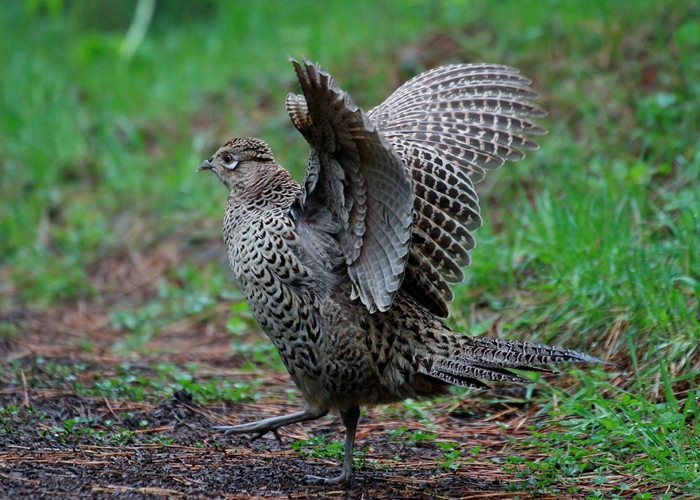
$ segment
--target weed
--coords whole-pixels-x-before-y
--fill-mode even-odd
[[[391,440],[397,442],[402,442],[415,447],[425,441],[432,440],[438,436],[437,433],[426,431],[417,430],[409,432],[407,427],[403,427],[388,431]]]
[[[299,440],[295,441],[291,444],[291,448],[295,451],[309,457],[338,460],[342,460],[344,455],[343,450],[343,443],[339,441],[334,441],[327,444],[325,436],[321,435],[307,440]]]
[[[436,445],[443,450],[444,459],[437,462],[439,467],[444,469],[457,470],[461,464],[455,462],[461,455],[460,444],[455,442],[436,442]]]

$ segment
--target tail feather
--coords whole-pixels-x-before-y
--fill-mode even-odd
[[[481,388],[489,387],[480,380],[517,383],[527,383],[528,379],[522,377],[510,371],[510,369],[549,373],[550,370],[537,366],[564,362],[609,363],[598,358],[570,349],[536,343],[494,338],[460,336],[455,338],[456,344],[447,356],[434,355],[421,366],[420,372],[453,385]]]
[[[476,379],[483,379],[491,381],[504,382],[525,383],[527,380],[503,368],[482,366],[472,364],[468,364],[461,360],[450,358],[440,358],[433,362],[430,375],[439,378],[443,375],[451,375],[459,378]]]
[[[496,338],[464,336],[460,338],[459,346],[452,357],[469,361],[476,361],[482,366],[505,367],[524,369],[531,365],[537,365],[566,362],[605,362],[597,358],[571,349],[536,343]]]

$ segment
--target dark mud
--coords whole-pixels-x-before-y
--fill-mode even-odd
[[[296,439],[282,433],[282,443],[270,436],[254,441],[241,437],[223,436],[212,431],[213,421],[208,415],[211,410],[180,395],[158,406],[122,403],[48,390],[30,394],[31,408],[21,407],[24,396],[18,386],[20,394],[4,390],[0,402],[3,408],[14,407],[10,415],[3,415],[3,432],[0,438],[0,489],[7,498],[238,498],[304,498],[321,497],[354,498],[479,498],[479,493],[500,491],[509,498],[514,492],[503,491],[509,482],[473,474],[465,464],[454,471],[441,470],[435,463],[442,459],[441,450],[432,444],[411,446],[388,441],[383,426],[372,417],[366,417],[361,424],[371,424],[370,434],[358,439],[359,448],[367,450],[364,467],[359,467],[354,484],[347,487],[315,485],[308,475],[330,477],[340,472],[340,461],[309,457],[290,449],[290,444]],[[329,440],[343,440],[342,428],[335,418],[311,425],[310,435],[329,432]],[[238,404],[233,410],[237,422],[261,417],[259,406],[253,410]],[[78,423],[67,429],[66,421]],[[423,426],[415,421],[416,429]]]

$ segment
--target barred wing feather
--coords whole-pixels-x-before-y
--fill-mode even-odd
[[[383,103],[366,114],[402,158],[409,171],[413,186],[414,227],[403,287],[436,315],[446,317],[450,313],[446,304],[454,298],[449,285],[464,280],[461,268],[469,264],[468,252],[476,245],[471,233],[481,225],[480,209],[474,184],[482,179],[486,171],[498,168],[506,161],[517,161],[525,156],[522,150],[533,150],[539,147],[528,135],[542,135],[547,131],[532,120],[546,115],[545,110],[527,101],[539,96],[530,86],[531,81],[512,68],[500,65],[480,64],[460,64],[436,68],[416,76],[398,89]]]
[[[387,310],[402,283],[410,246],[413,204],[412,184],[407,171],[400,157],[367,116],[321,67],[305,59],[300,63],[290,58],[295,68],[303,95],[288,95],[287,109],[295,126],[310,144],[310,155],[303,187],[302,204],[322,203],[326,205],[334,216],[340,220],[342,228],[338,236],[353,286],[353,298],[359,297],[371,312]]]

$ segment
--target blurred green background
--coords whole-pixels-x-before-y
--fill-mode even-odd
[[[131,339],[125,346],[133,351],[167,325],[193,315],[203,324],[225,303],[226,325],[234,334],[255,329],[229,277],[219,230],[226,191],[212,176],[194,174],[197,164],[233,136],[257,136],[269,142],[279,161],[301,179],[308,149],[284,113],[284,95],[298,89],[287,54],[320,62],[365,110],[379,103],[406,79],[426,69],[451,62],[496,62],[515,66],[532,79],[550,116],[542,121],[550,131],[536,153],[491,175],[479,188],[485,220],[465,283],[457,287],[451,323],[462,331],[552,341],[621,362],[629,374],[610,383],[601,371],[582,378],[582,389],[559,407],[580,417],[571,425],[602,432],[592,447],[614,447],[622,462],[633,457],[649,475],[661,474],[665,481],[697,485],[698,448],[696,391],[700,367],[700,138],[700,1],[582,1],[548,0],[539,2],[470,0],[412,1],[171,1],[1,0],[0,5],[0,319],[20,308],[58,308],[79,300],[107,309],[113,330]],[[3,335],[21,335],[21,327],[0,320]]]
[[[4,1],[0,13],[0,128],[1,173],[0,198],[0,260],[3,283],[0,294],[42,303],[98,294],[88,270],[119,248],[147,249],[177,231],[186,239],[199,235],[201,221],[219,217],[225,194],[212,180],[193,175],[193,167],[225,140],[240,135],[260,136],[270,143],[279,161],[299,176],[305,162],[306,147],[289,122],[282,105],[286,92],[298,90],[286,54],[319,60],[366,109],[378,103],[405,79],[429,67],[454,61],[499,62],[520,67],[543,93],[542,104],[552,112],[544,124],[552,131],[535,157],[496,175],[492,195],[505,210],[512,209],[518,185],[534,192],[546,188],[559,191],[563,177],[584,172],[591,178],[622,171],[644,182],[655,174],[680,175],[696,159],[699,33],[696,2],[540,2],[525,6],[519,2],[454,1],[262,2],[200,1],[140,2],[143,15],[135,18],[137,2],[32,0],[24,2]],[[128,38],[128,29],[141,26],[146,37]],[[486,204],[486,217],[503,217],[492,212]]]

